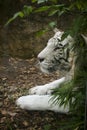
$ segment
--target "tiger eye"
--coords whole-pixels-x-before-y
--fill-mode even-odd
[[[55,51],[61,48],[59,47],[55,47],[54,50]]]

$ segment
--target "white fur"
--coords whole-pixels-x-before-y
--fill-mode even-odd
[[[69,107],[67,106],[65,109],[64,106],[61,106],[61,107],[57,104],[58,105],[52,104],[52,100],[50,100],[52,96],[51,95],[52,89],[57,88],[61,85],[60,84],[64,82],[65,81],[65,77],[64,77],[58,80],[56,80],[48,84],[47,84],[40,86],[35,87],[30,89],[29,92],[29,94],[33,94],[31,95],[23,96],[19,98],[18,99],[16,102],[17,106],[18,106],[23,109],[28,110],[45,110],[43,111],[48,110],[50,110],[55,112],[66,113],[69,111]],[[37,95],[32,95],[35,94]],[[49,95],[46,95],[47,94]]]
[[[18,99],[16,103],[20,108],[28,110],[43,110],[41,111],[46,110],[50,110],[55,112],[66,113],[69,111],[68,105],[65,109],[64,106],[59,107],[58,103],[56,106],[56,104],[52,104],[52,100],[51,99],[50,101],[51,97],[50,95],[40,95],[42,96],[38,95],[29,95],[27,96],[23,96]]]
[[[71,47],[71,46],[74,41],[73,39],[69,34],[62,42],[61,39],[64,32],[59,31],[57,32],[56,32],[54,36],[48,40],[47,46],[38,54],[38,59],[45,59],[41,62],[39,62],[40,67],[41,71],[45,73],[49,73],[48,67],[49,65],[49,61],[51,61],[53,57],[53,54],[54,56],[56,51],[54,51],[56,46],[61,42],[62,45],[64,46],[68,44],[70,45],[67,45]],[[57,67],[56,65],[55,69]]]
[[[65,81],[65,77],[64,77],[60,79],[55,81],[48,84],[43,85],[34,87],[35,88],[31,88],[29,91],[29,94],[37,94],[35,95],[29,95],[20,97],[16,102],[19,107],[23,109],[32,110],[51,110],[53,111],[65,113],[69,111],[68,105],[65,109],[64,106],[60,107],[59,107],[58,103],[57,105],[54,104],[53,106],[51,99],[50,101],[51,95],[51,93],[53,88],[57,88],[61,86],[59,85]],[[43,58],[41,59],[45,58],[44,59],[53,52],[55,46],[58,42],[58,40],[56,41],[55,37],[56,39],[57,37],[60,41],[61,39],[62,34],[63,36],[63,32],[59,31],[55,33],[54,37],[49,40],[47,46],[46,48],[45,46],[45,49],[41,51],[41,52],[38,56],[38,58]],[[40,67],[42,71],[47,73],[48,72],[46,67],[45,67],[47,63],[44,61],[40,63]],[[63,43],[64,45],[68,43],[67,42],[70,40],[70,36],[69,38],[66,38],[64,42],[63,40]],[[46,95],[47,94],[49,95]]]
[[[50,84],[46,84],[41,86],[37,86],[33,88],[32,87],[29,91],[29,94],[33,94],[42,95],[51,94],[52,90],[52,89],[57,88],[61,85],[60,84],[64,82],[65,81],[65,77],[64,77],[60,79],[59,79],[49,83]]]

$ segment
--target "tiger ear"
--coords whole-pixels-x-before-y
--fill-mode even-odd
[[[53,31],[55,33],[59,32],[59,33],[63,34],[65,32],[60,29],[56,28],[54,28]]]
[[[54,28],[53,31],[55,33],[60,31],[58,28]]]
[[[81,35],[87,45],[87,37],[82,34]]]

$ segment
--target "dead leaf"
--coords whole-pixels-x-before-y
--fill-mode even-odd
[[[28,126],[29,125],[27,121],[24,121],[23,124],[24,126]]]
[[[1,114],[3,115],[7,115],[7,111],[5,110],[1,110]]]
[[[15,113],[11,112],[8,112],[9,115],[13,117],[18,113],[13,112]]]

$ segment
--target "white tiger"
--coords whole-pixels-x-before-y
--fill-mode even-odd
[[[49,73],[58,70],[62,71],[63,70],[68,72],[68,74],[60,79],[54,81],[44,85],[34,87],[29,90],[29,95],[25,96],[23,96],[17,99],[16,103],[20,108],[28,110],[51,110],[57,112],[67,113],[69,110],[69,106],[63,107],[65,106],[61,106],[61,108],[57,103],[57,105],[52,103],[52,100],[50,100],[52,96],[51,94],[53,90],[52,89],[60,87],[60,84],[72,79],[73,75],[74,62],[73,53],[71,47],[74,42],[74,39],[70,36],[69,35],[62,41],[61,42],[61,38],[64,32],[61,31],[56,29],[55,35],[50,39],[49,40],[46,47],[40,52],[38,56],[40,68],[42,72]]]

